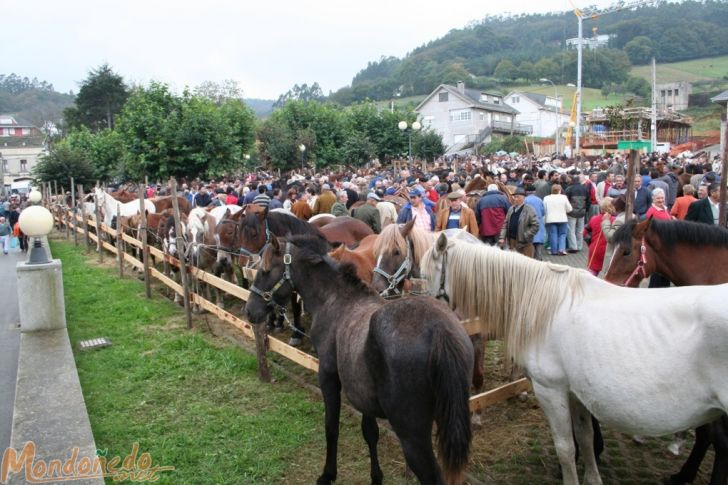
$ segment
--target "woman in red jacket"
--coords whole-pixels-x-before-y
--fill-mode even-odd
[[[665,204],[665,192],[660,188],[655,188],[652,192],[652,205],[646,212],[645,216],[648,220],[651,216],[656,219],[669,220],[673,220],[669,210]]]
[[[612,221],[614,220],[614,216],[615,210],[613,206],[611,197],[605,197],[599,204],[600,214],[592,216],[584,230],[584,234],[585,238],[590,237],[590,241],[588,247],[588,271],[595,276],[598,276],[603,267],[607,244],[607,239],[602,232],[601,224],[605,214],[609,214]]]

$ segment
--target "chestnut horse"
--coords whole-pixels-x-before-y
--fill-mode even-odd
[[[173,201],[171,196],[165,196],[163,197],[157,197],[151,200],[154,205],[155,205],[157,212],[161,212],[167,209],[173,208]],[[185,197],[177,195],[179,209],[181,214],[189,215],[191,208],[189,201]]]
[[[708,285],[728,283],[728,231],[718,226],[688,221],[661,221],[652,219],[643,222],[629,221],[617,230],[614,237],[615,252],[604,280],[623,286],[637,287],[641,280],[655,272],[664,276],[677,286]],[[711,483],[725,483],[728,478],[728,418],[725,417],[696,429],[696,441],[688,460],[678,473],[669,478],[672,484],[692,483],[710,443],[714,444],[715,454]]]
[[[342,243],[349,247],[354,247],[363,239],[367,236],[374,234],[374,232],[367,224],[360,220],[352,217],[342,216],[335,219],[319,229],[320,233],[331,243]]]
[[[379,235],[373,234],[367,236],[361,240],[357,248],[352,250],[342,245],[330,252],[329,254],[333,259],[342,263],[349,263],[355,266],[357,275],[364,283],[371,284],[372,280],[373,272],[376,262],[373,249]]]

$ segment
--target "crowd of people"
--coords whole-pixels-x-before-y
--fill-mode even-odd
[[[26,251],[27,247],[27,239],[20,229],[19,222],[20,213],[28,204],[27,198],[25,194],[16,193],[0,198],[0,245],[4,255],[8,255],[13,246],[17,246],[22,251]]]
[[[426,231],[438,231],[451,228],[466,229],[486,243],[511,249],[533,258],[543,259],[545,249],[554,257],[587,250],[588,270],[598,276],[610,254],[610,238],[625,220],[627,159],[623,155],[615,154],[588,161],[568,161],[557,158],[538,161],[527,157],[469,157],[438,160],[426,173],[414,167],[399,169],[342,170],[313,175],[305,175],[294,172],[285,177],[277,177],[261,172],[238,179],[204,182],[187,180],[182,186],[183,194],[193,206],[258,204],[272,209],[284,209],[305,220],[317,215],[349,216],[362,220],[377,234],[389,223],[404,223],[414,219],[416,225]],[[720,160],[674,158],[654,154],[643,156],[640,161],[639,176],[635,177],[633,210],[635,218],[684,219],[713,224],[718,223],[719,178]],[[480,191],[467,194],[464,189],[477,177],[493,181]],[[165,186],[149,186],[147,196],[166,194]],[[404,196],[401,206],[390,196]]]

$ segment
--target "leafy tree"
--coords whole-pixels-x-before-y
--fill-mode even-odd
[[[536,69],[534,64],[531,61],[525,60],[519,64],[518,69],[518,77],[530,82],[534,80],[539,79],[536,75]]]
[[[519,74],[519,70],[511,60],[507,59],[502,59],[495,68],[494,75],[497,79],[506,80],[514,80],[518,78]]]
[[[343,160],[347,163],[356,166],[365,164],[371,160],[374,156],[376,148],[367,135],[361,132],[352,132],[347,137],[342,149]]]
[[[296,84],[293,88],[280,96],[273,106],[275,108],[279,108],[285,105],[289,101],[294,100],[307,102],[308,101],[323,101],[325,98],[322,90],[317,82],[314,82],[310,87],[305,83],[301,85]]]
[[[646,64],[650,61],[654,54],[654,44],[651,39],[645,36],[637,36],[625,44],[623,49],[629,58],[632,64]]]
[[[445,153],[445,147],[443,143],[442,136],[434,131],[430,130],[426,130],[413,136],[413,152],[415,156],[421,159],[425,159],[430,163],[434,161],[434,159]]]
[[[206,81],[195,87],[193,93],[197,96],[211,101],[217,105],[221,105],[227,101],[232,100],[236,100],[241,101],[243,98],[243,92],[239,85],[238,81],[228,79],[219,83],[211,81]]]
[[[67,108],[64,112],[64,116],[69,126],[73,128],[84,126],[95,132],[105,128],[115,128],[115,119],[129,96],[129,92],[121,76],[113,72],[109,65],[105,64],[96,69],[90,71],[88,76],[82,84],[76,99],[74,107]]]
[[[95,183],[95,179],[93,169],[91,165],[80,150],[72,148],[65,139],[51,146],[48,153],[42,157],[33,169],[33,177],[42,182],[55,182],[65,190],[70,190],[70,177],[73,177],[76,184],[82,184],[86,187],[90,187]]]

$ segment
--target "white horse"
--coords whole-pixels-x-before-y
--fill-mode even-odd
[[[228,210],[230,211],[230,216],[242,210],[242,207],[237,205],[227,204],[229,205],[225,205],[213,208],[209,212],[215,219],[216,223],[219,223]]]
[[[140,208],[138,200],[132,201],[125,203],[121,203],[106,193],[103,189],[96,187],[94,190],[94,197],[103,211],[103,221],[107,226],[111,226],[113,217],[118,216],[124,216],[128,217],[137,214]],[[148,213],[156,213],[156,206],[149,200],[144,198],[144,207]]]
[[[585,271],[536,261],[521,255],[485,246],[466,245],[440,236],[436,244],[423,258],[422,266],[432,291],[437,293],[444,270],[445,288],[452,304],[463,316],[479,317],[481,324],[505,340],[507,352],[531,379],[534,391],[549,421],[565,484],[578,484],[572,429],[585,461],[585,483],[601,483],[593,451],[593,432],[590,413],[603,423],[625,433],[647,436],[660,436],[696,427],[715,420],[728,410],[728,286],[724,285],[653,289],[620,288],[594,277]]]

